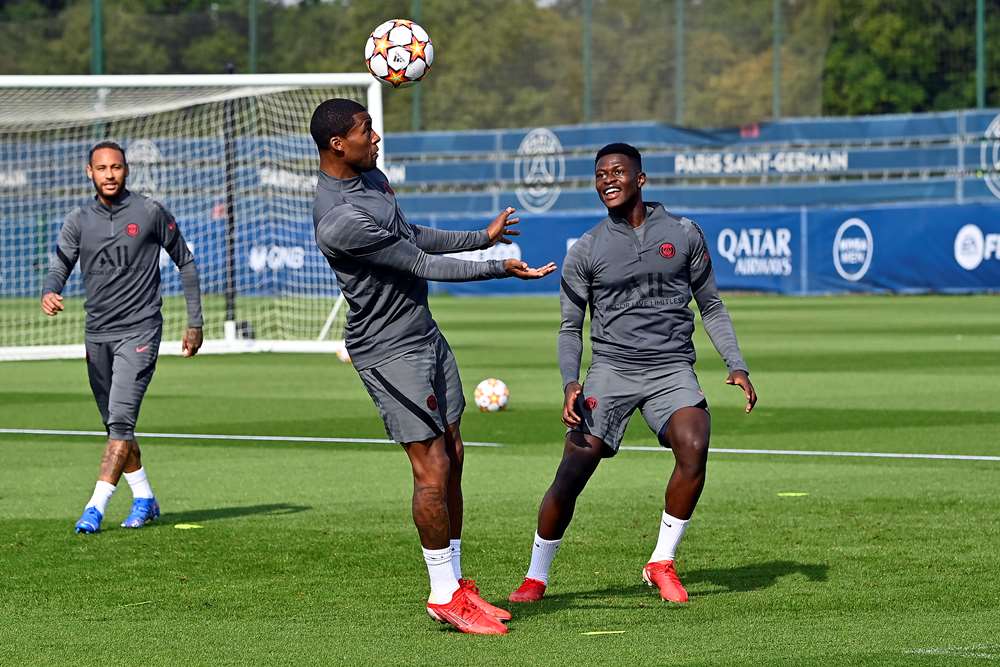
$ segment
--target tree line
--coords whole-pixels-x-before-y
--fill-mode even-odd
[[[774,65],[773,0],[684,0],[682,42],[677,41],[677,3],[672,0],[593,0],[590,70],[593,121],[653,120],[695,127],[742,125],[771,118]],[[781,0],[780,99],[782,116],[846,115],[935,111],[976,106],[975,3],[946,0]],[[429,77],[419,85],[421,129],[449,130],[581,123],[584,119],[583,1],[579,0],[420,0],[420,20],[435,42],[436,59]],[[248,0],[104,0],[104,69],[106,73],[221,73],[229,63],[240,73],[250,69]],[[413,0],[258,0],[257,72],[338,72],[363,70],[363,44],[370,30],[387,18],[409,17]],[[91,0],[0,0],[0,74],[89,74]],[[986,106],[1000,104],[1000,49],[988,47],[1000,28],[1000,0],[986,0]],[[411,130],[415,95],[414,88],[390,91],[384,96],[387,130]]]

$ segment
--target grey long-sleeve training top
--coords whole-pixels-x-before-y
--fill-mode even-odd
[[[345,342],[355,367],[360,370],[381,364],[414,349],[427,345],[440,332],[428,309],[428,280],[467,281],[507,277],[502,260],[474,262],[436,256],[441,253],[478,249],[489,246],[486,230],[469,232],[437,230],[408,223],[384,174],[377,168],[350,179],[337,179],[320,172],[313,210],[316,241],[334,272],[348,305]]]
[[[86,337],[95,342],[116,340],[128,334],[162,324],[159,259],[160,247],[164,248],[178,268],[187,305],[188,327],[203,326],[199,277],[194,260],[172,215],[159,203],[147,197],[126,191],[108,208],[96,196],[90,203],[70,211],[61,228],[55,255],[51,260],[42,293],[60,293],[79,258],[86,295]]]
[[[563,269],[560,297],[562,320],[558,338],[558,358],[564,386],[579,379],[582,349],[582,327],[588,303],[591,310],[591,336],[593,362],[604,361],[624,370],[636,370],[680,362],[695,363],[695,351],[692,339],[695,313],[687,306],[693,296],[698,305],[706,331],[730,371],[746,370],[729,314],[718,294],[710,259],[701,229],[691,220],[670,215],[660,203],[646,202],[647,219],[636,231],[622,218],[608,217],[581,237],[568,251]]]

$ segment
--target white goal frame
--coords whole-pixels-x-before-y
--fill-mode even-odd
[[[382,84],[367,73],[293,73],[285,74],[156,75],[76,75],[0,76],[0,89],[18,88],[42,89],[185,88],[227,88],[236,92],[242,88],[269,88],[277,92],[299,88],[315,88],[351,86],[364,90],[374,131],[384,138]],[[347,305],[341,293],[331,305],[330,314],[314,340],[261,340],[250,338],[240,338],[236,321],[225,321],[223,339],[205,340],[200,354],[224,353],[275,352],[335,353],[345,350],[343,340],[329,340],[332,323]],[[83,358],[86,352],[83,344],[65,345],[40,345],[0,347],[0,361],[39,359]],[[159,354],[181,355],[181,341],[163,341]],[[384,140],[378,159],[378,167],[384,168],[385,153]],[[184,105],[167,105],[162,111],[176,110]]]

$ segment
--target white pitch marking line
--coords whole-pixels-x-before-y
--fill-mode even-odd
[[[709,453],[775,455],[798,456],[858,457],[868,458],[913,459],[952,460],[989,461],[1000,462],[1000,456],[944,454],[891,453],[827,451],[793,450],[745,449],[709,448]],[[622,450],[651,452],[670,451],[663,447],[629,446],[620,446]]]
[[[182,439],[191,440],[217,440],[281,442],[334,443],[365,444],[399,444],[394,441],[387,439],[289,436],[272,436],[172,433],[152,433],[136,432],[136,437],[149,438]],[[20,429],[0,428],[0,434],[41,435],[94,436],[107,437],[106,431],[55,430],[43,429]],[[474,447],[488,447],[497,448],[504,447],[500,443],[464,441],[464,445]]]

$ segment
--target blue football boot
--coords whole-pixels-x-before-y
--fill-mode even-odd
[[[132,508],[130,513],[122,523],[120,527],[138,529],[153,521],[160,516],[160,508],[155,498],[136,498],[133,502]]]
[[[103,516],[94,506],[87,506],[81,517],[75,525],[75,533],[95,533],[99,532]]]

